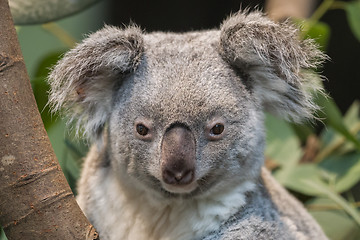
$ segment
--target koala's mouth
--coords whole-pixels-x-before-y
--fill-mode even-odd
[[[198,184],[197,181],[194,181],[190,183],[185,185],[175,184],[167,184],[163,182],[161,182],[163,189],[167,191],[168,192],[178,194],[188,194],[194,191],[198,188]]]
[[[205,193],[215,185],[216,185],[216,176],[214,179],[214,175],[209,173],[208,175],[202,177],[195,180],[189,184],[187,185],[170,185],[161,181],[160,180],[162,192],[166,194],[167,197],[179,197],[186,198],[190,197],[191,198],[196,196],[205,194]]]

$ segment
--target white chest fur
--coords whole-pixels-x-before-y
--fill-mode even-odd
[[[220,193],[215,194],[197,199],[168,199],[160,198],[156,199],[153,194],[146,191],[142,191],[125,189],[114,176],[107,174],[101,181],[97,181],[98,185],[93,188],[91,205],[96,208],[96,217],[92,216],[95,226],[102,236],[102,239],[117,240],[123,240],[127,239],[136,240],[142,240],[146,239],[153,240],[183,240],[196,239],[211,231],[218,229],[221,223],[237,212],[245,203],[245,193],[255,189],[255,184],[250,182],[245,182],[230,189],[225,189]]]

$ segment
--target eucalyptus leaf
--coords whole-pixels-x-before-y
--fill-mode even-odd
[[[345,10],[347,14],[347,17],[350,28],[352,31],[355,37],[360,41],[360,1],[354,1],[347,3],[345,6]]]
[[[341,155],[346,154],[357,149],[356,145],[351,141],[347,141],[343,134],[341,134],[332,127],[328,125],[320,134],[320,138],[322,142],[324,147],[321,151],[327,151],[327,149],[332,149],[332,154],[336,153],[337,155]],[[344,125],[349,131],[359,142],[360,138],[359,134],[360,132],[360,104],[358,100],[353,103],[345,114],[342,120]],[[356,136],[356,131],[358,133]]]
[[[328,146],[333,144],[338,141],[342,138],[342,135],[340,134],[334,129],[330,126],[326,126],[320,134],[319,136],[322,142],[323,147],[324,146]]]
[[[287,175],[287,178],[283,180],[282,184],[287,188],[293,191],[301,193],[305,195],[312,196],[321,196],[322,192],[318,189],[311,186],[303,181],[307,180],[321,184],[323,184],[321,177],[321,171],[316,164],[312,163],[307,164],[301,164],[291,169]],[[276,179],[278,179],[276,171],[274,175]]]
[[[289,172],[286,178],[282,182],[287,188],[300,193],[311,196],[321,196],[325,193],[319,189],[318,186],[314,186],[308,183],[307,180],[321,186],[325,185],[328,189],[329,186],[336,193],[341,193],[346,191],[355,186],[360,180],[360,152],[355,152],[350,154],[338,156],[331,156],[327,158],[319,164],[315,163],[300,164],[293,168],[288,170]],[[274,175],[277,179],[279,174],[275,171]]]
[[[72,141],[68,138],[65,138],[65,144],[68,148],[70,152],[75,159],[79,159],[84,158],[88,151],[88,146],[85,141],[85,140],[78,139],[76,142]],[[74,137],[76,136],[72,137],[70,138],[72,139],[76,138]]]
[[[269,157],[275,161],[279,164],[283,166],[290,164],[290,162],[297,162],[298,156],[294,156],[294,152],[298,152],[301,151],[300,142],[291,125],[287,122],[283,120],[277,118],[272,115],[268,114],[266,116],[265,123],[267,136],[266,139],[266,148],[265,155]]]
[[[322,119],[333,128],[338,132],[342,134],[346,139],[353,143],[356,147],[356,148],[360,150],[360,142],[349,130],[344,123],[343,118],[340,111],[332,99],[328,98],[322,94],[318,94],[316,100],[317,104],[321,106],[322,106],[322,110],[318,112],[319,118]]]
[[[50,110],[48,104],[47,106],[48,100],[48,96],[49,86],[46,81],[45,78],[39,78],[32,79],[31,83],[33,91],[35,97],[39,112],[40,112],[43,123],[44,123],[45,129],[49,129],[53,123],[52,117],[56,117],[55,113],[53,116]]]
[[[80,160],[76,158],[70,153],[68,146],[66,144],[65,139],[68,135],[67,132],[67,128],[65,123],[59,119],[53,124],[53,125],[47,132],[55,153],[59,161],[60,165],[69,184],[71,188],[74,193],[76,192],[76,180],[79,175],[79,167],[76,163]]]
[[[294,132],[302,143],[305,143],[310,135],[314,135],[315,133],[315,131],[314,126],[310,125],[313,123],[307,122],[305,123],[300,124],[294,123],[290,123]]]
[[[360,122],[360,102],[359,100],[355,100],[351,106],[349,108],[345,114],[344,119],[344,124],[349,128],[351,128]]]
[[[355,137],[358,140],[360,140],[360,103],[357,99],[350,107],[346,113],[344,117],[344,123],[346,126]],[[354,146],[350,141],[349,143],[348,141],[344,143],[339,151],[340,154],[344,154],[354,150]]]
[[[332,156],[326,159],[319,164],[320,168],[336,175],[336,179],[334,183],[334,190],[339,193],[341,193],[351,188],[360,181],[360,152],[355,152],[349,154],[337,156]]]
[[[311,180],[312,179],[305,179],[301,181],[307,185],[311,188],[316,189],[321,193],[321,196],[325,196],[333,201],[345,211],[346,211],[346,213],[350,215],[360,228],[360,212],[351,204],[347,201],[340,195],[335,192],[323,183],[316,182]]]
[[[360,229],[354,220],[343,210],[333,201],[327,198],[316,198],[307,202],[306,205],[310,213],[316,220],[320,225],[324,231],[327,236],[332,240],[356,240],[360,239]]]
[[[329,42],[330,34],[331,31],[329,25],[323,22],[317,22],[313,24],[309,24],[312,26],[308,29],[307,33],[306,38],[310,38],[315,40],[318,44],[319,45],[321,50],[325,51],[327,48]]]
[[[99,1],[100,0],[9,0],[9,4],[14,21],[16,25],[34,24],[38,24],[45,23],[59,19],[76,13],[85,9],[86,8]]]
[[[36,71],[35,77],[31,81],[33,91],[41,117],[43,121],[45,128],[48,129],[52,126],[53,122],[53,118],[55,118],[58,116],[56,114],[52,114],[48,105],[48,93],[50,89],[46,79],[52,66],[57,62],[60,56],[64,52],[60,52],[56,51],[58,52],[53,52],[46,55],[38,64]]]
[[[291,125],[287,122],[279,119],[269,114],[266,116],[265,123],[266,128],[267,132],[266,145],[265,155],[269,158],[281,166],[274,174],[275,178],[282,184],[285,184],[292,173],[293,169],[296,168],[297,164],[300,159],[302,155],[302,151],[299,138],[298,138]]]
[[[300,141],[297,136],[292,127],[288,122],[279,119],[271,115],[266,116],[265,124],[267,131],[267,146],[264,154],[275,162],[280,165],[280,169],[276,170],[275,176],[278,181],[283,184],[287,181],[288,175],[292,173],[292,169],[296,167],[298,162],[302,155],[302,151],[300,145]]]
[[[0,227],[0,240],[8,240],[1,226]]]
[[[57,62],[59,60],[66,50],[62,51],[54,51],[46,54],[37,64],[37,65],[35,73],[35,77],[42,78],[47,78],[51,69]]]

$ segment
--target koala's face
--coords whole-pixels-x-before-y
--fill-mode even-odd
[[[123,28],[107,27],[91,35],[59,61],[49,77],[51,86],[50,100],[55,111],[63,107],[67,109],[71,118],[76,120],[90,139],[101,139],[107,125],[107,144],[111,168],[120,179],[168,196],[199,196],[239,184],[246,179],[251,181],[257,178],[262,164],[264,143],[263,109],[289,120],[300,121],[305,118],[311,118],[312,112],[316,107],[307,89],[319,86],[308,70],[316,68],[325,57],[310,40],[301,41],[294,27],[285,23],[274,23],[258,12],[252,13],[239,12],[226,20],[219,30],[177,34],[155,33],[146,35],[136,27]]]
[[[167,195],[198,195],[244,181],[253,179],[257,176],[262,162],[263,140],[262,115],[259,104],[242,82],[243,81],[236,73],[219,55],[217,42],[218,32],[204,32],[185,35],[165,34],[148,35],[143,38],[145,47],[143,59],[135,73],[127,78],[117,93],[113,110],[111,114],[109,128],[109,142],[111,146],[112,167],[118,172],[119,176],[132,179],[148,188],[154,189]]]

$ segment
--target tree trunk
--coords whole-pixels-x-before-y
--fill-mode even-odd
[[[9,239],[24,239],[28,240],[35,239],[98,239],[98,234],[83,214],[76,202],[58,163],[53,151],[40,117],[32,91],[18,42],[16,33],[11,16],[7,0],[0,0],[0,223]]]

